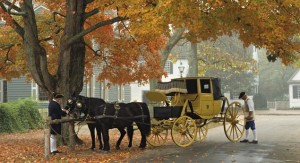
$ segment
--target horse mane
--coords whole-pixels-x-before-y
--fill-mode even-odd
[[[104,104],[106,104],[106,103],[103,99],[99,98],[91,97],[86,97],[81,95],[77,96],[83,101],[86,107],[84,111],[82,111],[86,114],[90,114],[88,115],[93,116],[95,115],[95,109],[99,109],[100,106]]]

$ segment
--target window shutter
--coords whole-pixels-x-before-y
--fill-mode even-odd
[[[173,74],[173,64],[174,63],[170,62],[170,72],[168,73]]]
[[[299,98],[298,95],[298,87],[299,86],[295,85],[293,87],[293,99],[295,99]]]

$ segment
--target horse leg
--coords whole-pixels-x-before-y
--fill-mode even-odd
[[[127,133],[129,141],[128,147],[130,147],[128,148],[132,147],[133,131],[134,132],[133,128],[133,124],[129,124],[131,125],[127,126]]]
[[[87,124],[89,129],[92,142],[92,145],[90,149],[93,151],[94,151],[95,145],[95,124],[87,123],[89,124]]]
[[[101,126],[100,125],[96,125],[96,129],[99,143],[99,150],[102,150],[103,148],[102,138],[101,133],[102,133],[101,128]]]
[[[144,149],[145,149],[146,145],[146,136],[144,128],[144,126],[140,124],[137,124],[141,134],[141,141],[139,147],[139,148]]]
[[[102,123],[101,124],[102,133],[104,146],[103,150],[105,151],[109,151],[110,150],[109,139],[109,131],[108,127],[104,126],[106,125]]]
[[[116,149],[119,150],[120,149],[120,145],[122,140],[126,134],[126,132],[124,128],[120,127],[118,127],[118,129],[121,135],[120,136],[116,144]]]

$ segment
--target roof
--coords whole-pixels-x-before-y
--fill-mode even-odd
[[[176,78],[170,80],[172,81],[178,80],[191,79],[220,79],[216,77],[207,76],[209,77],[190,77]]]
[[[296,71],[288,81],[289,84],[300,84],[300,70]]]

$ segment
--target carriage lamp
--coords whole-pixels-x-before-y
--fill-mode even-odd
[[[185,68],[182,64],[182,62],[180,62],[180,66],[178,66],[178,70],[179,68],[181,78],[184,77],[182,76]]]

